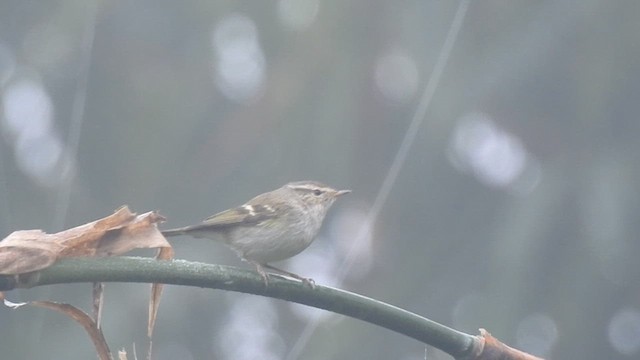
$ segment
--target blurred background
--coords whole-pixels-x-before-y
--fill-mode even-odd
[[[125,203],[138,213],[156,209],[168,218],[165,228],[187,225],[293,180],[313,179],[354,191],[334,206],[318,240],[306,251],[280,266],[316,280],[394,304],[473,335],[483,326],[506,343],[549,359],[637,359],[640,355],[640,243],[639,155],[640,2],[578,1],[483,1],[470,4],[427,112],[419,121],[396,177],[390,170],[424,93],[460,3],[456,1],[322,1],[316,0],[83,2],[63,0],[44,2],[0,2],[0,239],[20,228],[55,232],[105,216]],[[165,289],[154,337],[154,359],[424,359],[451,358],[416,341],[352,319],[280,301],[236,293],[171,286]],[[85,331],[60,314],[34,309],[9,310],[0,308],[0,347],[6,359],[92,359],[96,355]],[[107,283],[103,329],[113,352],[121,348],[145,356],[148,285]],[[183,237],[172,240],[178,258],[248,267],[220,243]],[[10,301],[45,299],[68,302],[89,310],[91,285],[78,284],[8,292]],[[385,179],[394,180],[387,193],[381,188]]]

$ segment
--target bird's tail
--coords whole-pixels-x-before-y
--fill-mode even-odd
[[[166,237],[176,236],[183,235],[187,234],[187,229],[185,228],[177,228],[173,229],[165,230],[161,231],[162,235]]]

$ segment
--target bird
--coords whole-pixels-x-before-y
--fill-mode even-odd
[[[320,182],[307,180],[290,182],[277,189],[256,196],[242,205],[214,214],[198,224],[189,226],[161,231],[165,237],[187,235],[197,238],[205,238],[219,240],[236,252],[240,258],[254,265],[267,287],[269,282],[269,276],[265,269],[270,269],[315,287],[315,282],[311,279],[274,267],[270,263],[287,259],[298,254],[307,248],[315,239],[330,208],[339,197],[352,191],[350,190],[337,190]]]

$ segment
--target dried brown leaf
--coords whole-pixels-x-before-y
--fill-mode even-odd
[[[113,214],[104,218],[57,233],[53,235],[57,237],[56,241],[63,245],[63,250],[59,253],[60,257],[88,257],[97,256],[102,243],[107,242],[114,232],[118,232],[133,222],[136,218],[136,214],[131,212],[127,206],[122,206]]]
[[[0,274],[17,274],[34,271],[40,269],[45,268],[53,264],[62,248],[60,244],[52,240],[49,235],[39,230],[15,231],[0,242]]]
[[[164,217],[155,212],[148,212],[135,217],[123,227],[108,230],[100,240],[96,252],[95,256],[102,256],[121,255],[134,249],[149,248],[171,249],[171,246],[166,239],[157,228],[157,224],[164,221]]]
[[[151,285],[151,294],[149,304],[148,329],[148,337],[151,338],[152,336],[158,311],[160,300],[161,295],[163,290],[163,284],[155,283]],[[173,248],[169,247],[160,247],[157,253],[156,259],[161,260],[170,260],[173,258],[174,254]]]
[[[69,257],[86,257],[120,255],[137,248],[172,248],[157,228],[157,224],[165,219],[154,211],[139,215],[131,212],[125,205],[113,214],[102,219],[54,234],[47,234],[39,230],[16,231],[0,242],[0,274],[18,274],[40,270],[51,265],[60,258]],[[166,253],[172,254],[172,250],[162,250]]]
[[[50,309],[57,311],[69,317],[81,325],[89,335],[96,349],[99,359],[104,360],[108,360],[112,359],[111,354],[103,334],[91,317],[80,309],[68,304],[45,301],[35,301],[23,303],[13,303],[3,298],[5,306],[15,309],[25,306],[32,306]]]
[[[104,283],[100,282],[95,282],[97,283],[93,283],[92,294],[93,301],[92,304],[92,312],[93,318],[96,323],[96,325],[100,330],[101,326],[102,310],[104,308],[102,307],[104,296]]]
[[[95,257],[121,255],[134,249],[145,248],[157,248],[158,252],[156,256],[157,260],[171,260],[174,255],[173,249],[166,239],[157,228],[157,224],[165,220],[157,212],[149,212],[139,215],[131,212],[128,207],[124,206],[105,218],[54,234],[47,234],[39,230],[16,231],[0,242],[0,274],[18,274],[40,270],[52,265],[59,259],[67,257]],[[163,288],[162,284],[152,284],[149,306],[148,336],[151,337],[156,319],[161,295]],[[103,290],[101,284],[94,284],[93,295],[93,312],[95,320],[95,326],[98,330],[100,326]]]

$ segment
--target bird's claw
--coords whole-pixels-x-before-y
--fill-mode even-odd
[[[315,289],[316,285],[314,280],[310,278],[302,278],[300,279],[304,285],[308,285],[311,289]]]

